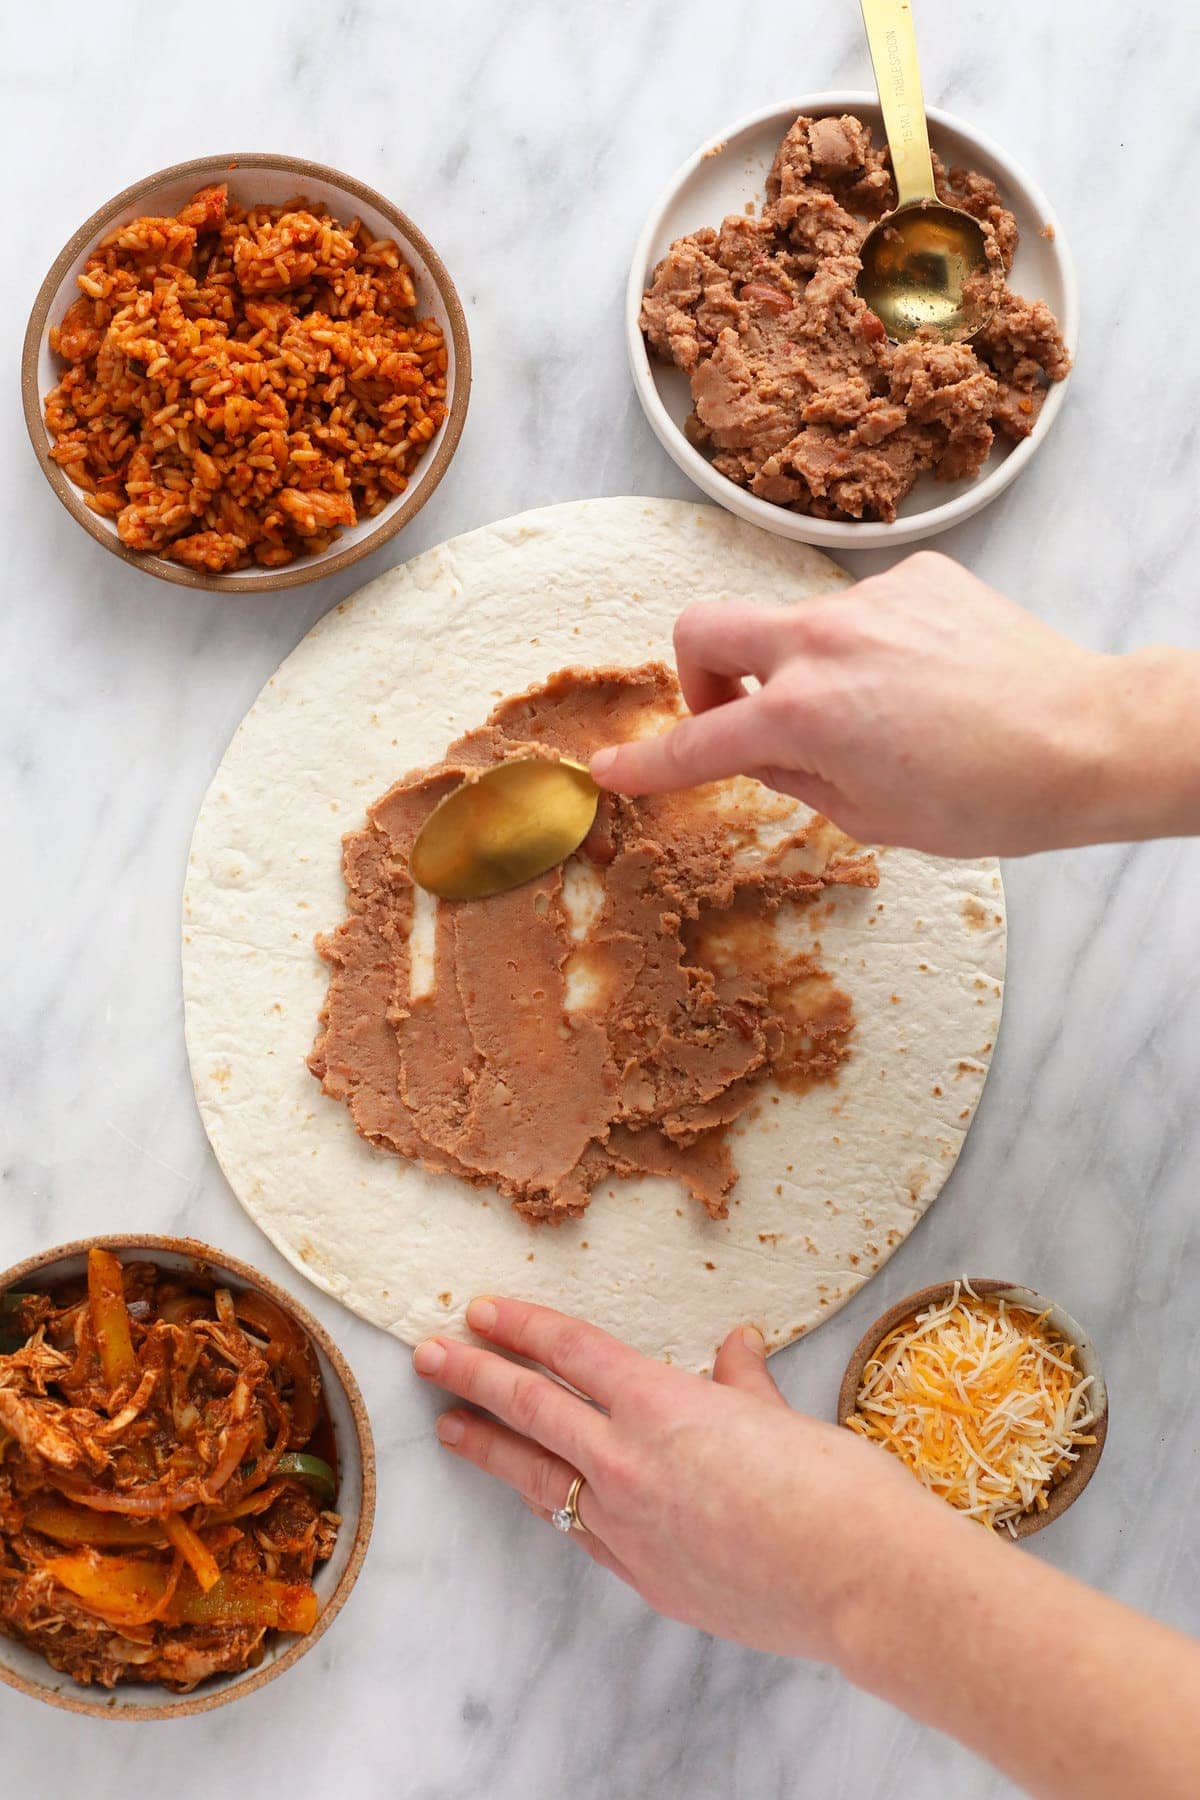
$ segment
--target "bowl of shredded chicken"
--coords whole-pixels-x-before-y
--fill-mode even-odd
[[[1019,1538],[1042,1528],[1076,1499],[1096,1470],[1107,1430],[1108,1400],[1094,1345],[1071,1317],[1030,1290],[994,1279],[962,1279],[923,1290],[899,1302],[870,1327],[849,1361],[839,1394],[838,1415],[840,1423],[897,1456],[930,1491],[989,1529]]]
[[[217,1705],[289,1666],[327,1625],[356,1578],[370,1530],[373,1490],[370,1432],[354,1378],[321,1328],[264,1278],[203,1246],[171,1239],[115,1240],[66,1247],[0,1277],[0,1677],[77,1710],[145,1717]]]

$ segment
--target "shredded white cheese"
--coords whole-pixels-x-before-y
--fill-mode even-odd
[[[1015,1535],[1015,1522],[1025,1513],[1048,1506],[1048,1491],[1069,1472],[1081,1446],[1096,1441],[1085,1433],[1095,1420],[1087,1397],[1093,1381],[1077,1368],[1072,1345],[1046,1325],[1045,1317],[978,1295],[963,1280],[944,1302],[926,1309],[888,1333],[865,1367],[850,1428],[892,1450],[931,1491],[990,1529],[1005,1528]]]

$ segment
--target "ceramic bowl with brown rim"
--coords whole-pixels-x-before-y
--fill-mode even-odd
[[[1101,1456],[1107,1432],[1109,1415],[1108,1395],[1097,1349],[1091,1337],[1067,1311],[1027,1287],[994,1278],[970,1278],[969,1285],[979,1299],[1001,1299],[1015,1308],[1045,1317],[1048,1325],[1073,1347],[1075,1360],[1082,1374],[1093,1380],[1087,1397],[1095,1420],[1087,1429],[1094,1442],[1081,1446],[1068,1474],[1048,1489],[1046,1507],[1023,1515],[1013,1523],[1013,1533],[1018,1539],[1034,1534],[1060,1516],[1079,1496],[1092,1478]],[[897,1302],[878,1318],[862,1336],[851,1355],[840,1385],[837,1403],[837,1422],[845,1426],[855,1411],[866,1365],[888,1333],[930,1306],[941,1304],[952,1297],[956,1284],[953,1279],[925,1287]]]
[[[413,518],[437,488],[456,450],[465,421],[471,381],[471,355],[465,313],[448,270],[422,231],[388,199],[357,179],[321,164],[276,155],[237,154],[201,158],[154,173],[122,191],[93,214],[64,246],[40,288],[27,326],[22,355],[22,396],[27,427],[41,467],[60,501],[91,537],[135,568],[178,584],[221,592],[265,592],[310,582],[347,567],[379,548]],[[95,246],[115,228],[143,215],[174,215],[201,187],[226,181],[231,194],[242,206],[282,204],[300,197],[322,206],[342,225],[357,216],[376,237],[394,239],[413,276],[418,317],[433,317],[442,329],[447,349],[447,416],[409,476],[407,487],[378,513],[340,531],[327,548],[275,568],[254,567],[219,575],[197,570],[151,553],[133,550],[120,540],[114,520],[89,509],[84,494],[50,456],[53,441],[44,419],[45,398],[61,379],[66,365],[50,348],[50,332],[79,294],[76,282]]]
[[[282,1675],[310,1651],[337,1616],[357,1580],[371,1536],[376,1494],[374,1442],[360,1389],[343,1356],[323,1327],[283,1289],[248,1265],[194,1240],[162,1236],[115,1234],[75,1241],[28,1259],[0,1274],[0,1295],[14,1291],[37,1291],[86,1276],[88,1250],[96,1246],[113,1251],[122,1261],[141,1260],[239,1292],[249,1290],[264,1294],[307,1334],[320,1368],[324,1409],[332,1432],[337,1471],[336,1511],[342,1516],[332,1557],[316,1566],[311,1582],[320,1607],[314,1628],[303,1636],[271,1632],[261,1661],[252,1669],[210,1678],[188,1693],[174,1693],[159,1684],[120,1683],[113,1689],[85,1686],[54,1669],[36,1650],[0,1634],[0,1680],[25,1694],[70,1711],[103,1718],[139,1721],[186,1717],[217,1708],[252,1693]]]

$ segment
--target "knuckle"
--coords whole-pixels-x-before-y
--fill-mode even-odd
[[[677,655],[687,656],[695,645],[704,625],[704,617],[707,603],[697,602],[691,604],[677,617],[673,632],[673,643]]]
[[[798,609],[796,634],[801,650],[819,651],[837,647],[845,637],[846,595],[837,594],[828,598],[814,600]]]
[[[586,1345],[587,1333],[585,1325],[572,1320],[564,1320],[553,1328],[549,1338],[548,1351],[553,1361],[552,1367],[560,1367],[576,1364]]]
[[[951,560],[942,553],[928,549],[922,549],[911,554],[901,566],[911,573],[922,579],[936,579],[945,573],[951,566]]]
[[[476,1422],[468,1422],[459,1447],[462,1453],[469,1456],[481,1470],[490,1472],[494,1465],[497,1442],[494,1432],[480,1429]]]
[[[543,1457],[537,1460],[533,1470],[528,1497],[534,1505],[546,1511],[552,1511],[565,1502],[567,1489],[558,1465],[550,1459]]]
[[[673,640],[676,651],[686,654],[696,647],[698,643],[707,637],[718,613],[727,610],[719,602],[699,601],[689,604],[677,618],[674,629]]]
[[[589,1328],[581,1321],[548,1310],[528,1307],[515,1321],[509,1336],[510,1347],[520,1355],[547,1368],[557,1368],[561,1362],[572,1359],[585,1347]]]
[[[638,1407],[638,1401],[630,1401],[631,1423],[628,1429],[609,1433],[592,1449],[590,1473],[597,1487],[609,1495],[617,1496],[628,1504],[650,1477],[657,1454],[657,1447],[670,1430],[669,1420],[655,1416],[644,1406]],[[632,1435],[639,1426],[643,1435]]]
[[[664,772],[671,776],[684,775],[690,761],[691,750],[695,747],[696,727],[694,721],[687,718],[675,726],[658,741],[658,750]]]
[[[797,681],[776,677],[762,689],[760,704],[768,724],[777,727],[784,727],[795,724],[803,715],[804,705],[803,692]]]
[[[528,1356],[533,1355],[528,1345],[534,1328],[530,1307],[512,1301],[509,1305],[509,1315],[506,1320],[507,1329],[505,1341],[512,1350],[521,1355]]]
[[[469,1400],[475,1400],[482,1384],[485,1368],[484,1353],[471,1345],[454,1345],[449,1348],[449,1357],[443,1377],[443,1382],[451,1385],[452,1391]]]
[[[514,1427],[527,1437],[536,1437],[538,1425],[544,1412],[545,1386],[542,1380],[523,1372],[513,1382],[509,1416]]]
[[[636,1465],[627,1453],[616,1447],[602,1452],[594,1459],[594,1484],[610,1496],[616,1496],[627,1505],[636,1485]]]
[[[662,1365],[653,1364],[647,1369],[639,1362],[622,1382],[615,1398],[612,1410],[614,1418],[620,1415],[635,1421],[656,1417],[660,1408],[660,1401],[668,1370]]]

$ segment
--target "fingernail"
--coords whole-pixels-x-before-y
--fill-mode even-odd
[[[616,762],[618,754],[617,748],[612,747],[598,750],[591,759],[590,772],[597,781],[603,780],[606,775],[610,773]]]
[[[467,1321],[471,1328],[481,1334],[487,1334],[495,1327],[498,1316],[497,1306],[490,1299],[482,1298],[471,1302],[467,1310]]]
[[[423,1375],[436,1376],[444,1366],[446,1359],[446,1350],[437,1340],[428,1340],[417,1347],[413,1356],[413,1365],[417,1372]]]
[[[455,1413],[446,1413],[437,1420],[436,1433],[442,1445],[455,1446],[462,1442],[466,1428],[463,1419]]]
[[[759,1329],[753,1325],[748,1325],[742,1329],[742,1340],[749,1351],[759,1357],[765,1359],[766,1351],[765,1339]]]

